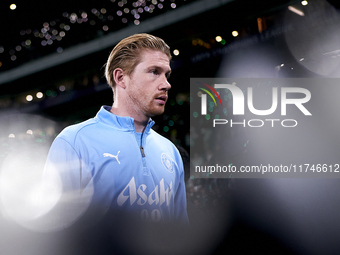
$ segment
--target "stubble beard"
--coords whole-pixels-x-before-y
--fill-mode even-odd
[[[165,109],[165,105],[163,106],[158,106],[158,105],[156,106],[151,104],[156,104],[153,102],[151,102],[148,106],[147,108],[149,109],[145,109],[146,114],[148,117],[152,117],[157,116],[163,114]]]
[[[162,105],[157,105],[154,101],[154,99],[147,104],[144,102],[147,100],[143,100],[139,95],[132,95],[130,94],[129,96],[131,101],[134,105],[134,107],[135,111],[146,116],[150,118],[151,117],[157,116],[163,114],[165,109],[165,105],[161,106]]]

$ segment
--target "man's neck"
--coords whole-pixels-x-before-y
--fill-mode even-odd
[[[134,124],[136,132],[141,133],[143,132],[149,121],[149,118],[145,116],[138,116],[136,113],[136,116],[127,112],[124,111],[117,107],[116,108],[114,104],[113,105],[110,111],[110,112],[118,116],[123,117],[132,117],[134,120]]]

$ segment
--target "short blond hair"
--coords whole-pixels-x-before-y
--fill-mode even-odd
[[[106,64],[105,71],[105,76],[109,85],[113,88],[115,85],[115,83],[113,75],[113,71],[117,68],[121,68],[127,75],[131,75],[136,65],[140,63],[140,58],[142,50],[148,49],[153,50],[161,51],[169,57],[169,61],[171,58],[170,47],[160,38],[149,34],[143,33],[135,34],[124,39],[119,42],[114,48],[111,52]]]

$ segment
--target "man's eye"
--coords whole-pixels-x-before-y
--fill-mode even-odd
[[[158,75],[158,71],[156,70],[152,70],[152,73],[156,75]]]

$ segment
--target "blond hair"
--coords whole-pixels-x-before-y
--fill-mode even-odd
[[[121,68],[127,75],[131,75],[135,67],[140,61],[141,51],[147,49],[161,51],[169,57],[169,61],[171,58],[170,48],[161,38],[145,33],[135,34],[124,39],[119,42],[114,48],[111,52],[106,64],[105,71],[105,76],[109,85],[113,88],[115,84],[113,75],[113,71],[117,68]]]

